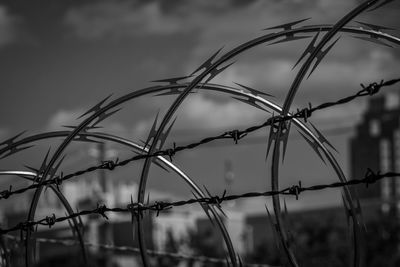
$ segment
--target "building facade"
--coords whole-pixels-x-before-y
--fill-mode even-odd
[[[357,126],[353,137],[350,142],[351,177],[356,179],[363,178],[369,167],[374,173],[379,171],[383,173],[390,171],[400,172],[400,116],[399,93],[388,93],[371,98],[368,103],[367,109],[363,116],[362,120]],[[357,192],[364,205],[370,205],[377,206],[383,213],[396,213],[399,208],[398,201],[400,194],[400,180],[393,178],[386,178],[368,187],[357,186]]]

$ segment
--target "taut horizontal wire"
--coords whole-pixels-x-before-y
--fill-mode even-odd
[[[355,94],[338,100],[334,102],[327,102],[314,107],[310,104],[308,108],[304,108],[290,115],[281,115],[273,116],[263,123],[262,124],[250,127],[244,130],[231,130],[215,136],[205,138],[197,142],[181,146],[176,146],[163,150],[159,150],[152,154],[142,154],[131,157],[122,161],[115,160],[117,161],[108,160],[99,165],[95,166],[66,175],[57,176],[51,179],[25,187],[19,189],[13,190],[11,186],[6,190],[0,191],[0,199],[6,199],[13,195],[25,193],[26,191],[53,184],[59,186],[64,181],[88,173],[101,169],[113,170],[118,167],[126,165],[134,161],[146,158],[161,156],[168,156],[172,161],[172,158],[176,153],[184,150],[193,149],[204,144],[210,143],[215,140],[224,139],[233,139],[235,143],[246,136],[247,134],[268,126],[295,118],[301,118],[306,121],[316,111],[347,103],[357,98],[378,93],[382,87],[390,86],[400,82],[400,78],[387,81],[378,83],[375,82],[365,86],[361,84],[362,89]]]
[[[134,216],[143,217],[143,213],[147,211],[153,211],[159,214],[159,212],[176,207],[197,203],[202,204],[219,205],[223,202],[244,198],[248,198],[265,196],[284,195],[291,195],[296,196],[296,200],[302,192],[309,191],[317,191],[329,188],[338,188],[346,186],[351,186],[363,184],[367,186],[385,178],[400,177],[400,173],[394,172],[389,172],[382,174],[378,172],[376,173],[368,169],[364,177],[360,179],[353,179],[346,182],[337,182],[329,184],[324,184],[314,185],[307,187],[303,187],[300,181],[298,185],[290,186],[278,191],[252,192],[248,192],[243,194],[233,195],[225,195],[226,192],[221,196],[216,195],[202,198],[195,198],[171,202],[157,201],[151,204],[147,204],[135,202],[129,203],[125,208],[121,207],[108,208],[106,205],[98,205],[97,208],[90,210],[85,210],[70,214],[69,216],[59,217],[57,218],[54,214],[37,221],[29,221],[21,222],[13,227],[6,229],[0,229],[0,234],[6,234],[10,232],[19,230],[24,231],[34,231],[34,227],[41,225],[48,226],[50,227],[57,223],[81,216],[93,214],[101,215],[104,218],[108,220],[107,213],[112,212],[121,213],[130,213]]]

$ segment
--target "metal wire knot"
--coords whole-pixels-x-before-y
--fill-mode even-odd
[[[242,133],[238,130],[234,130],[226,133],[234,140],[235,144],[237,144],[239,140],[246,136],[248,134],[246,133]]]
[[[291,186],[288,190],[288,194],[294,195],[296,196],[296,200],[298,200],[298,198],[299,194],[303,191],[301,183],[301,180],[300,182],[299,180],[298,185]]]
[[[100,165],[101,170],[102,169],[115,170],[113,169],[117,166],[118,162],[118,158],[115,162],[111,160],[103,161],[102,160],[102,165]]]
[[[11,194],[12,187],[10,184],[9,190],[4,190],[0,192],[0,198],[4,198],[5,199],[9,198],[9,197],[12,193]]]
[[[158,218],[160,211],[170,209],[172,208],[170,203],[168,203],[161,201],[156,201],[154,205],[154,209],[157,211],[156,215]]]
[[[135,203],[131,202],[131,203],[127,205],[127,210],[129,211],[136,217],[141,216],[139,217],[143,218],[143,214],[144,204],[142,203]]]
[[[172,158],[176,153],[176,144],[174,141],[173,146],[173,148],[170,148],[165,151],[166,155],[168,155],[169,158],[172,163]]]
[[[368,168],[364,178],[367,189],[369,185],[370,184],[374,183],[378,180],[379,176],[379,172],[375,173],[369,168]]]
[[[107,215],[106,214],[107,210],[108,211],[106,206],[105,204],[99,205],[98,203],[97,209],[97,213],[101,215],[104,218],[108,220],[109,219]]]
[[[47,225],[49,226],[50,229],[52,225],[53,226],[56,222],[56,217],[54,213],[53,212],[52,216],[46,216],[45,220]]]
[[[298,108],[296,115],[296,117],[300,117],[304,119],[305,123],[307,123],[307,119],[312,116],[312,108],[311,103],[309,103],[309,107],[301,109],[300,111]]]

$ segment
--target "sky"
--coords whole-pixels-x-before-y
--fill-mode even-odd
[[[0,140],[28,129],[26,135],[61,129],[63,125],[77,125],[79,116],[112,92],[114,98],[154,84],[150,81],[188,75],[219,48],[226,52],[240,44],[266,33],[262,29],[305,18],[312,18],[301,25],[334,23],[360,2],[344,0],[314,0],[250,1],[232,0],[210,1],[155,0],[149,1],[52,1],[48,0],[30,1],[0,1]],[[359,84],[399,77],[400,53],[397,45],[392,48],[361,41],[348,34],[340,34],[341,38],[308,80],[304,81],[294,102],[293,108],[330,101],[352,94],[360,89]],[[236,146],[227,141],[175,155],[174,162],[202,185],[206,185],[214,193],[221,193],[227,186],[224,181],[224,165],[226,161],[232,162],[236,180],[230,189],[234,193],[269,190],[268,166],[265,161],[267,131],[263,130],[249,136],[249,141],[243,140]],[[309,43],[308,39],[277,45],[261,45],[239,56],[234,64],[215,78],[213,82],[231,86],[237,82],[276,96],[270,100],[281,104],[299,68],[291,69]],[[233,129],[247,127],[265,121],[270,115],[243,104],[224,94],[198,92],[189,97],[178,111],[176,122],[167,143],[185,143]],[[122,110],[103,123],[104,131],[138,141],[146,138],[157,112],[163,113],[175,98],[147,96],[123,106]],[[312,121],[341,152],[335,156],[348,174],[348,143],[352,133],[351,127],[356,126],[365,107],[365,100],[359,100],[352,103],[315,114]],[[309,184],[320,182],[324,183],[336,180],[331,169],[323,164],[296,132],[292,130],[287,157],[283,166],[282,185],[296,184],[299,179]],[[400,25],[399,15],[400,1],[395,1],[381,9],[361,15],[357,20],[398,29]],[[190,192],[184,184],[171,174],[152,169],[149,187],[183,197],[190,196]],[[0,169],[21,168],[25,165],[39,166],[50,143],[41,142],[25,155],[16,155],[11,158],[0,161]],[[72,146],[68,151],[64,168],[74,170],[93,161],[86,147]],[[305,197],[304,207],[323,197],[325,203],[340,203],[338,191],[331,191]],[[112,178],[139,180],[140,164],[108,175]],[[117,151],[113,155],[127,155],[123,148],[108,144],[110,150]],[[328,134],[333,130],[345,127],[350,130],[342,134]],[[399,31],[393,30],[391,34],[399,36]],[[52,141],[52,150],[57,144]]]

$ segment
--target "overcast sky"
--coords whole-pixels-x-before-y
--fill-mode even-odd
[[[301,0],[266,1],[256,0],[185,1],[181,0],[167,1],[24,1],[12,0],[0,2],[0,138],[4,139],[23,130],[31,130],[26,134],[58,129],[63,125],[77,124],[76,117],[112,92],[115,97],[152,85],[149,81],[189,74],[220,47],[224,46],[223,52],[263,34],[262,29],[283,23],[311,17],[305,24],[335,23],[360,1]],[[342,38],[326,57],[311,77],[303,83],[294,104],[300,108],[309,102],[316,104],[348,95],[360,89],[358,84],[399,77],[400,55],[398,47],[390,48],[361,41],[342,33]],[[234,192],[269,189],[269,181],[265,160],[265,145],[261,142],[236,147],[224,142],[224,146],[209,147],[182,153],[175,158],[175,162],[202,184],[207,185],[213,192],[222,192],[225,186],[223,178],[224,162],[231,159],[235,173]],[[267,46],[262,45],[238,58],[236,63],[212,81],[232,86],[238,82],[275,95],[274,101],[281,104],[298,68],[290,70],[310,41],[301,40],[288,44]],[[189,97],[178,113],[178,119],[169,141],[188,141],[231,129],[244,127],[264,121],[269,115],[232,100],[229,96],[199,93]],[[104,123],[105,131],[123,136],[135,141],[145,138],[157,111],[164,111],[174,98],[168,97],[145,97],[124,106],[123,110]],[[335,180],[331,170],[323,165],[307,146],[293,133],[293,140],[289,141],[288,157],[284,165],[286,178],[282,184],[294,184],[300,179],[311,182],[326,182]],[[318,114],[313,121],[321,129],[356,125],[366,101],[362,100]],[[400,1],[396,1],[379,10],[360,16],[357,21],[378,24],[397,29],[400,25],[399,17]],[[189,194],[181,182],[171,183],[156,171],[150,184],[160,190],[174,190],[184,197]],[[338,158],[347,173],[348,141],[351,131],[343,135],[328,136],[340,151]],[[38,165],[48,144],[42,143],[34,153],[41,155],[30,160],[31,165]],[[16,158],[0,162],[0,169],[25,165]],[[121,171],[121,176],[136,180],[139,172]],[[336,201],[337,194],[324,192],[326,198]],[[259,137],[266,136],[265,130],[253,135]],[[70,158],[69,166],[76,166]],[[400,35],[395,29],[391,34]]]

